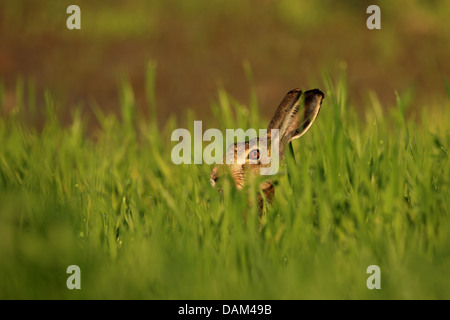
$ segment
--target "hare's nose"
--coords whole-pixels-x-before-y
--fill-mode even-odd
[[[210,182],[213,187],[215,187],[217,181],[219,177],[218,172],[217,166],[216,168],[215,166],[211,172],[210,177]]]

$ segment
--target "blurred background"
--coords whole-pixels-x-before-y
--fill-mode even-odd
[[[395,104],[395,92],[412,92],[411,109],[423,108],[425,103],[436,105],[446,97],[446,79],[450,79],[450,1],[337,1],[249,0],[245,1],[215,0],[201,1],[159,0],[59,1],[49,0],[31,1],[19,0],[11,1],[1,0],[0,5],[0,87],[3,108],[0,112],[11,112],[18,103],[18,86],[28,98],[19,103],[37,109],[36,122],[39,118],[40,106],[44,106],[44,93],[46,89],[53,95],[63,121],[70,121],[71,109],[80,107],[86,116],[95,122],[92,112],[93,105],[112,112],[118,112],[120,103],[119,88],[125,78],[134,89],[136,105],[141,116],[149,116],[146,98],[146,70],[149,62],[157,64],[155,88],[159,121],[164,122],[170,114],[182,117],[187,109],[193,109],[199,118],[209,118],[211,102],[217,99],[218,88],[222,88],[243,104],[248,104],[251,98],[250,92],[254,89],[264,117],[270,117],[286,92],[295,87],[307,89],[323,86],[325,75],[332,80],[345,75],[350,92],[349,103],[358,107],[368,99],[368,92],[375,93],[386,109]],[[81,7],[81,30],[68,30],[66,26],[66,9],[71,3]],[[381,30],[367,30],[367,8],[372,3],[381,7]]]

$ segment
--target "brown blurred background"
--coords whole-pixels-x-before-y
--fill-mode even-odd
[[[249,103],[250,89],[253,85],[265,116],[270,116],[286,91],[295,87],[310,88],[323,86],[324,74],[333,80],[345,73],[350,91],[349,102],[362,109],[369,90],[375,92],[386,108],[395,104],[395,91],[414,91],[413,108],[422,108],[426,102],[436,104],[446,98],[445,79],[450,79],[450,1],[356,1],[232,0],[166,0],[65,1],[43,0],[39,1],[3,0],[0,4],[0,77],[4,112],[12,110],[17,103],[17,86],[23,86],[26,94],[35,85],[36,105],[38,109],[43,107],[43,92],[48,88],[60,108],[64,121],[70,119],[71,108],[81,107],[88,116],[94,103],[106,110],[119,111],[119,90],[121,79],[129,79],[135,92],[136,102],[144,116],[148,116],[145,93],[145,71],[149,61],[157,62],[156,91],[159,121],[164,121],[171,114],[183,115],[187,108],[193,109],[200,119],[211,115],[210,104],[216,99],[219,86],[243,104]],[[81,7],[81,30],[67,30],[66,25],[66,7],[75,3]],[[381,30],[366,29],[367,8],[372,3],[381,7]],[[253,84],[249,83],[243,66],[247,62],[253,72]]]

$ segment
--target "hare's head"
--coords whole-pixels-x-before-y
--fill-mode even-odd
[[[241,189],[247,181],[262,174],[265,175],[271,174],[269,169],[275,161],[275,164],[281,163],[284,153],[286,147],[291,141],[300,137],[309,129],[316,118],[319,112],[324,95],[320,90],[316,89],[307,91],[304,93],[299,89],[293,89],[287,93],[274,115],[268,126],[266,134],[248,141],[235,143],[229,146],[226,152],[223,163],[214,167],[210,175],[210,182],[214,186],[221,175],[229,171],[237,188]],[[266,197],[270,201],[274,192],[274,188],[271,180],[267,180],[259,184]]]

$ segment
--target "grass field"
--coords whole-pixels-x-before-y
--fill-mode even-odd
[[[450,176],[449,155],[450,99],[439,106],[425,105],[420,112],[406,117],[415,92],[399,93],[396,106],[381,106],[375,94],[367,93],[366,116],[361,119],[347,99],[348,92],[344,78],[338,81],[324,80],[322,89],[326,96],[318,119],[306,135],[292,143],[294,154],[288,154],[284,165],[275,179],[277,184],[273,205],[261,221],[256,208],[248,208],[248,193],[235,191],[230,181],[225,181],[223,196],[209,184],[210,165],[174,165],[170,159],[171,149],[177,143],[169,141],[171,132],[181,126],[193,131],[193,121],[201,118],[188,111],[183,122],[172,118],[163,126],[157,126],[154,115],[158,111],[153,87],[154,69],[148,68],[147,96],[150,118],[138,117],[131,85],[125,81],[121,90],[121,115],[105,114],[97,109],[98,130],[88,135],[86,122],[79,112],[73,111],[71,126],[62,126],[56,115],[61,107],[53,100],[50,91],[45,93],[46,120],[42,130],[32,129],[25,120],[34,112],[20,103],[31,97],[27,85],[19,86],[16,92],[17,107],[0,119],[0,298],[63,299],[117,298],[158,299],[408,299],[450,299],[450,275]],[[253,93],[250,106],[244,106],[220,90],[217,101],[211,108],[215,117],[210,123],[220,123],[220,128],[266,128],[268,121],[258,115],[257,98]],[[368,265],[379,265],[381,272],[381,290],[369,290],[366,286]],[[68,290],[66,267],[77,264],[81,270],[81,290]],[[204,122],[203,131],[212,125]]]

